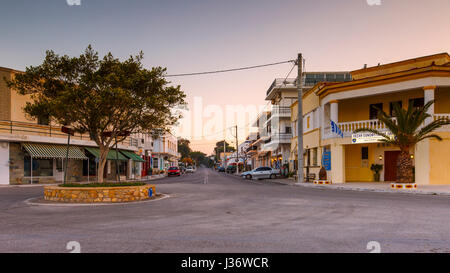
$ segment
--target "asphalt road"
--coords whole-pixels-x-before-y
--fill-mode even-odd
[[[151,202],[108,206],[42,206],[28,205],[24,200],[42,195],[43,187],[0,187],[0,252],[68,252],[65,245],[70,241],[80,242],[82,252],[362,252],[369,252],[366,245],[371,241],[379,242],[382,252],[450,252],[450,198],[446,196],[421,196],[383,193],[355,192],[297,187],[276,184],[265,181],[248,181],[232,176],[200,168],[196,173],[155,181],[157,191],[170,195],[170,198]]]

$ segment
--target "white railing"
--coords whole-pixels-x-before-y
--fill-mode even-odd
[[[358,129],[364,128],[375,129],[383,132],[384,131],[388,131],[387,127],[382,122],[377,119],[376,119],[371,120],[356,121],[350,122],[344,122],[338,123],[338,126],[342,132],[345,138],[346,137],[351,137],[354,131]],[[340,137],[336,134],[331,133],[331,127],[329,125],[324,128],[324,139],[331,138]],[[396,119],[393,120],[396,122]]]
[[[450,114],[444,113],[446,114],[434,114],[434,120],[436,120],[442,118],[450,121]],[[450,131],[450,125],[445,125],[447,126],[443,126],[443,127],[438,129],[437,131],[443,131],[447,132]]]

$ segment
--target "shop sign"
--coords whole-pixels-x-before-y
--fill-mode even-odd
[[[368,143],[377,143],[382,141],[383,137],[373,133],[369,132],[362,132],[364,133],[360,133],[352,134],[352,142],[353,144]],[[389,130],[388,132],[384,132],[386,135],[392,138],[394,138],[394,136]]]

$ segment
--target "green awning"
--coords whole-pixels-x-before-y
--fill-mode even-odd
[[[100,158],[100,149],[98,148],[88,147],[84,147],[85,149],[95,157],[98,158]],[[116,160],[116,151],[115,149],[110,149],[107,156],[107,160]],[[121,155],[120,150],[117,154],[118,155],[117,159],[120,160],[124,161],[128,161],[128,160],[122,153]]]
[[[23,143],[22,145],[32,158],[66,158],[67,150],[67,146],[62,145],[44,144],[27,143]],[[73,146],[69,146],[68,158],[72,159],[87,160],[88,158],[82,151],[79,147]]]
[[[145,162],[145,160],[144,160],[139,156],[133,152],[124,150],[120,150],[120,152],[124,154],[124,155],[130,159],[134,160],[132,161],[141,162]]]

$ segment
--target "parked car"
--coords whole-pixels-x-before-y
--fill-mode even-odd
[[[226,172],[225,168],[224,167],[220,167],[216,170],[219,172]]]
[[[193,167],[190,166],[186,168],[186,173],[194,173],[195,171]]]
[[[168,176],[181,176],[181,170],[177,167],[170,167],[167,172]]]
[[[228,167],[227,165],[226,172],[226,173],[230,173],[231,174],[236,173],[236,166],[234,165],[229,165]]]
[[[281,174],[280,170],[271,168],[272,167],[259,167],[251,171],[245,172],[241,174],[241,177],[248,179],[262,179],[266,178],[273,179],[277,177],[277,176]]]

